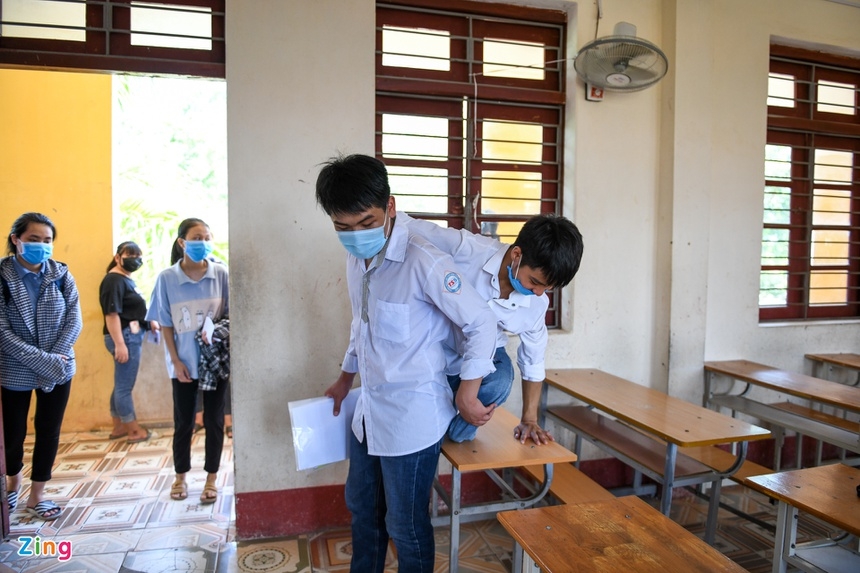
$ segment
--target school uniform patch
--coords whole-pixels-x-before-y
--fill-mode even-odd
[[[446,290],[451,293],[459,293],[461,289],[462,285],[461,279],[458,273],[450,271],[445,274],[444,285]]]

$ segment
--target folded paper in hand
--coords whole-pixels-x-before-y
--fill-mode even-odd
[[[341,404],[341,410],[337,418],[333,414],[334,399],[327,397],[321,397],[289,402],[288,406],[291,418],[293,442],[296,456],[297,470],[311,469],[326,464],[346,460],[348,456],[349,433],[360,388],[353,388]]]

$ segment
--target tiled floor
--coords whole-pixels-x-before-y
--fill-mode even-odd
[[[221,573],[254,572],[277,573],[348,572],[351,547],[349,529],[339,529],[287,539],[269,539],[251,542],[235,542],[232,440],[226,439],[219,478],[219,501],[211,506],[197,503],[206,475],[200,468],[189,473],[189,499],[179,502],[168,498],[172,480],[171,429],[157,428],[151,441],[131,445],[122,440],[110,441],[105,433],[81,433],[63,436],[48,495],[66,509],[57,521],[45,523],[19,510],[12,515],[10,540],[0,545],[0,572],[189,573]],[[513,541],[495,520],[464,524],[461,530],[459,572],[509,572]],[[721,511],[716,547],[753,573],[769,571],[773,544],[771,532],[747,520]],[[723,501],[771,524],[775,522],[775,508],[762,496],[737,486],[723,488]],[[679,491],[672,506],[672,517],[701,537],[706,510],[705,502]],[[449,534],[445,528],[436,529],[436,572],[448,571]],[[196,434],[192,446],[192,467],[203,468],[204,433]],[[803,535],[824,535],[830,530],[818,522],[801,520]],[[396,560],[392,552],[386,571],[396,572]],[[28,441],[24,475],[29,475],[28,455],[33,443]],[[22,491],[21,508],[29,495],[26,479]],[[54,541],[56,550],[42,550],[45,541]]]

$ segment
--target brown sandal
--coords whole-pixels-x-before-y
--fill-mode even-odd
[[[218,491],[214,483],[207,482],[205,485],[200,497],[200,503],[205,505],[215,503],[217,500],[218,495]]]
[[[185,481],[177,479],[171,486],[170,497],[174,500],[183,500],[187,498],[187,486]]]

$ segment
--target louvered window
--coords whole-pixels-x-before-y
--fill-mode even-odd
[[[760,320],[825,319],[857,317],[860,312],[860,188],[860,60],[825,55],[772,45],[768,95],[768,133],[765,160],[764,210],[760,294]]]
[[[221,78],[225,77],[224,15],[225,0],[172,0],[167,2],[158,0],[0,0],[0,63],[37,67],[129,72],[176,74]]]
[[[446,226],[466,229],[512,243],[526,218],[539,213],[560,213],[564,100],[564,46],[566,14],[562,12],[490,3],[417,0],[410,1],[377,3],[376,103],[376,153],[388,166],[392,188],[400,209]],[[551,327],[559,324],[558,299],[553,294],[547,322]]]

